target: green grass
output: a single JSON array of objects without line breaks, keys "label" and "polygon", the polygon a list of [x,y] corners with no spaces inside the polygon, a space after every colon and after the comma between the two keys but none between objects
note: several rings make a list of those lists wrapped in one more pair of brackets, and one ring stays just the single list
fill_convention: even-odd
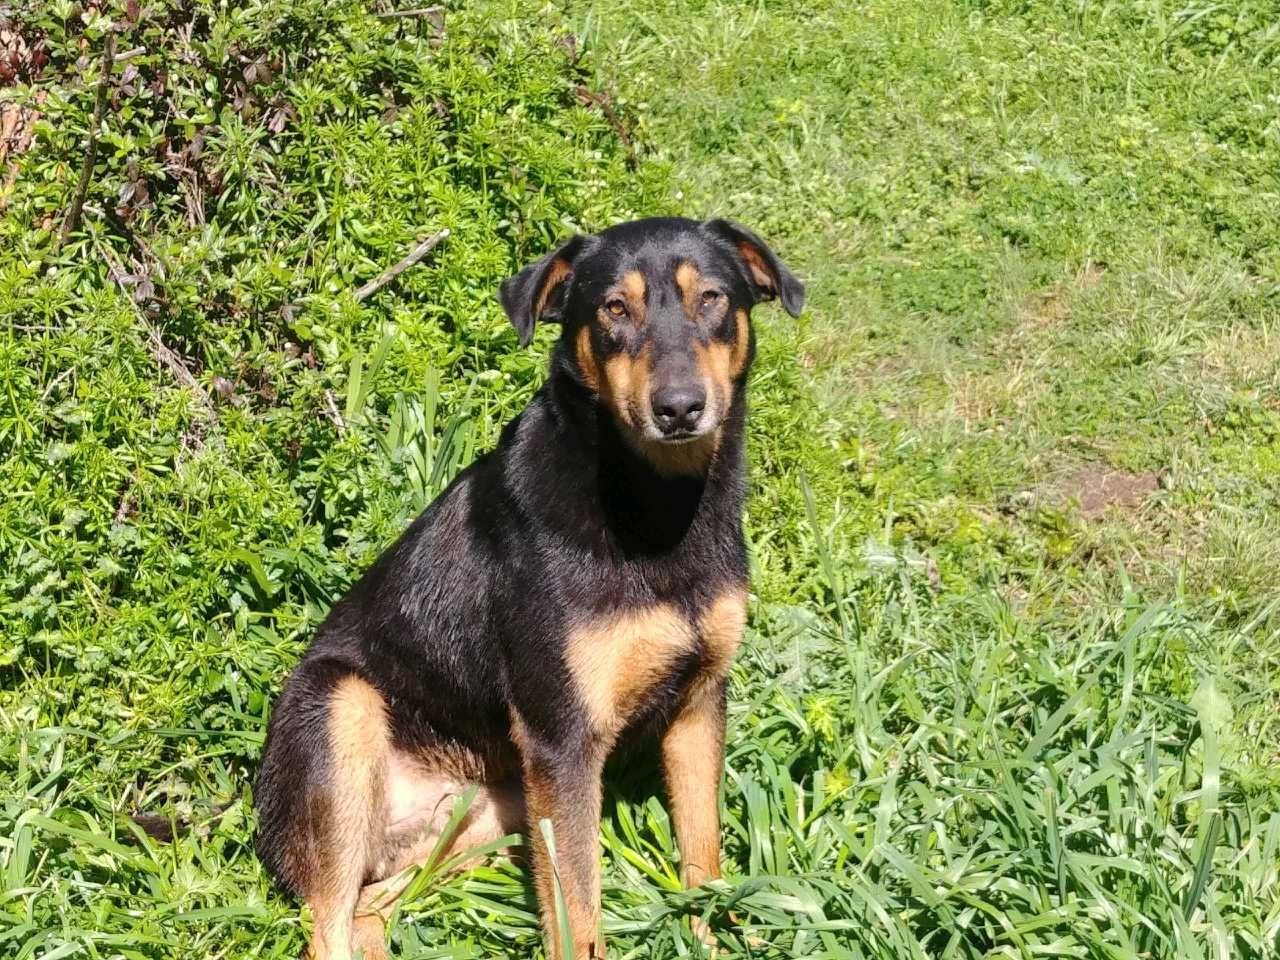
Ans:
[{"label": "green grass", "polygon": [[[810,311],[798,322],[762,309],[751,426],[754,593],[747,642],[734,673],[725,811],[726,883],[685,894],[655,772],[643,764],[612,774],[604,824],[606,924],[614,957],[698,956],[685,916],[706,915],[727,957],[1276,958],[1280,949],[1280,185],[1280,9],[1274,2],[965,0],[574,1],[562,14],[531,3],[475,2],[447,10],[443,37],[429,20],[380,20],[360,3],[268,0],[238,5],[104,7],[124,25],[116,49],[146,51],[118,65],[81,230],[55,249],[83,154],[105,21],[58,2],[18,10],[27,37],[48,42],[49,65],[13,89],[41,101],[37,138],[0,201],[0,774],[0,957],[296,957],[305,939],[296,905],[273,893],[251,850],[251,782],[271,700],[327,606],[463,462],[488,445],[540,381],[552,330],[521,351],[492,296],[498,282],[561,235],[645,213],[730,214],[763,233],[810,285]],[[519,869],[501,862],[443,882],[428,878],[404,905],[392,939],[402,957],[532,956],[541,948],[529,886]],[[352,292],[441,226],[453,233],[427,260],[363,303]],[[172,845],[138,838],[123,814],[140,807],[192,818],[196,827]],[[152,331],[188,366],[210,403],[157,362]],[[1104,473],[1133,479],[1136,497],[1086,503]],[[599,93],[636,144],[636,169],[609,116],[575,94],[580,83]]]}]

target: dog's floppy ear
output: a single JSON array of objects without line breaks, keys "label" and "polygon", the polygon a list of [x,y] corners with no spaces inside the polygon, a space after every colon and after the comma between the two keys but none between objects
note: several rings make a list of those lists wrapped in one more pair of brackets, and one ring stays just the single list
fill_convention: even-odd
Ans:
[{"label": "dog's floppy ear", "polygon": [[805,293],[804,284],[793,275],[763,240],[747,229],[728,220],[717,219],[706,222],[705,226],[711,233],[729,242],[735,249],[753,286],[758,301],[779,298],[782,305],[791,316],[799,316],[804,304]]},{"label": "dog's floppy ear", "polygon": [[518,335],[521,346],[527,346],[532,338],[536,324],[543,319],[553,320],[559,318],[573,275],[573,262],[586,240],[581,236],[575,236],[559,249],[527,266],[501,284],[498,298]]}]

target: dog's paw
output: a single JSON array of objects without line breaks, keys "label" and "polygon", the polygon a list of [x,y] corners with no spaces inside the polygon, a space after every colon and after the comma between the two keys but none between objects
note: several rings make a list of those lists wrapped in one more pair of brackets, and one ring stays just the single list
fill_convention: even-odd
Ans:
[{"label": "dog's paw", "polygon": [[718,954],[718,946],[715,936],[712,932],[709,924],[700,916],[690,917],[690,924],[693,935],[700,941],[706,950],[705,955],[710,958],[715,958]]}]

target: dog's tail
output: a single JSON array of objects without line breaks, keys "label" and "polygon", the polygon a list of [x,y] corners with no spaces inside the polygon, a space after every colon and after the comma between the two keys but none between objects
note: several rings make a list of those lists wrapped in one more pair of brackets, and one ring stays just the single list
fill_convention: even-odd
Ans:
[{"label": "dog's tail", "polygon": [[230,807],[229,803],[211,805],[204,810],[200,816],[179,817],[171,813],[167,814],[143,811],[135,811],[127,816],[143,833],[155,840],[166,843],[171,842],[177,837],[189,832],[191,828],[200,823],[207,822],[221,815]]}]

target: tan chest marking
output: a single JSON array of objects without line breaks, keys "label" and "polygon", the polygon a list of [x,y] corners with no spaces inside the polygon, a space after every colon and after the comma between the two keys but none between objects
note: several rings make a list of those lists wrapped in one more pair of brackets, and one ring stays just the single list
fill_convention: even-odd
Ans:
[{"label": "tan chest marking", "polygon": [[695,627],[670,604],[661,604],[639,611],[630,611],[597,620],[571,633],[566,651],[566,662],[596,730],[609,737],[619,732],[641,707],[647,694],[670,676],[680,658],[701,648],[702,661],[696,683],[716,683],[726,675],[738,648],[746,622],[746,586],[735,586],[722,592],[699,617]]},{"label": "tan chest marking", "polygon": [[605,735],[617,734],[634,714],[648,692],[669,675],[678,659],[696,648],[697,638],[692,624],[670,605],[660,604],[643,610],[626,612],[597,620],[571,632],[566,651],[567,665],[597,731]]},{"label": "tan chest marking", "polygon": [[704,643],[704,660],[701,676],[717,681],[726,675],[739,646],[745,627],[747,612],[747,593],[745,585],[737,585],[726,590],[715,599],[699,618],[698,629]]}]

